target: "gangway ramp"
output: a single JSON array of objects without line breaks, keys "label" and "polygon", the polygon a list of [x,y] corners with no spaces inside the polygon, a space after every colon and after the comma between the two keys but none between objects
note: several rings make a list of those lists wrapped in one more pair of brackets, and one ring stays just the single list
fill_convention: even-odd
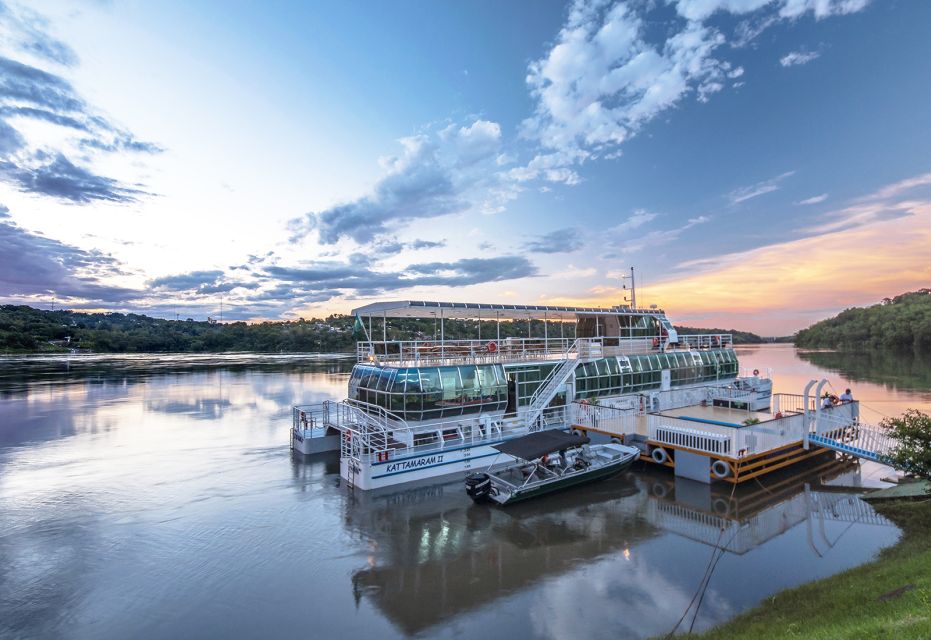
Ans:
[{"label": "gangway ramp", "polygon": [[808,438],[810,443],[848,455],[863,459],[885,464],[889,464],[889,456],[895,444],[894,439],[880,427],[858,423],[850,426],[821,433],[811,433]]}]

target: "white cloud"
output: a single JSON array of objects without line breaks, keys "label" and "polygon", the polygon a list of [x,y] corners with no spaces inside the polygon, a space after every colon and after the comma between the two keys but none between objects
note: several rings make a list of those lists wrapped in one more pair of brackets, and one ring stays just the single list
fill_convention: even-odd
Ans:
[{"label": "white cloud", "polygon": [[[616,157],[619,147],[660,114],[675,107],[692,94],[703,103],[744,74],[744,68],[722,59],[723,45],[742,46],[779,21],[792,20],[812,11],[816,18],[856,12],[867,6],[869,0],[670,0],[683,20],[671,29],[671,35],[657,37],[651,26],[660,20],[656,3],[631,3],[602,0],[575,0],[553,46],[540,58],[529,64],[527,82],[535,103],[534,113],[521,124],[521,135],[539,143],[542,148],[528,165],[514,168],[505,176],[517,182],[540,179],[574,184],[580,181],[573,167],[598,157]],[[730,36],[705,21],[718,12],[748,17],[734,28]],[[801,64],[817,57],[817,53],[796,52],[783,58],[783,64]],[[743,81],[732,83],[734,87],[743,86]]]},{"label": "white cloud", "polygon": [[527,80],[537,104],[534,114],[523,123],[523,134],[539,141],[544,147],[578,154],[581,149],[599,149],[620,144],[659,113],[673,106],[692,90],[705,96],[718,90],[720,81],[730,69],[730,65],[711,58],[711,52],[725,41],[715,29],[692,21],[658,46],[648,43],[644,34],[646,26],[641,16],[626,4],[617,4],[605,10],[601,4],[581,0],[574,4],[568,21],[551,50],[542,58],[531,63]]},{"label": "white cloud", "polygon": [[872,193],[852,201],[851,205],[826,213],[823,217],[824,223],[804,231],[817,234],[831,233],[916,215],[920,213],[931,211],[931,173],[924,173],[883,187]]},{"label": "white cloud", "polygon": [[801,205],[809,205],[818,204],[825,201],[828,197],[828,193],[824,193],[797,202],[794,204]]},{"label": "white cloud", "polygon": [[820,56],[820,52],[808,52],[802,50],[791,52],[781,58],[780,59],[780,63],[783,67],[798,66],[806,64],[816,59]]},{"label": "white cloud", "polygon": [[682,233],[698,225],[706,223],[712,219],[708,216],[701,215],[690,219],[683,226],[673,229],[652,231],[640,237],[628,240],[621,243],[620,248],[624,253],[635,253],[648,248],[652,248],[665,245],[679,238]]},{"label": "white cloud", "polygon": [[502,210],[504,202],[514,197],[513,187],[501,184],[495,168],[500,152],[501,127],[494,122],[478,120],[467,126],[450,125],[435,134],[427,133],[400,139],[403,150],[399,156],[381,158],[379,162],[385,172],[370,193],[345,203],[307,214],[289,222],[292,242],[299,241],[315,230],[322,244],[334,244],[346,237],[358,243],[368,243],[385,235],[389,229],[416,219],[423,219],[464,212],[473,208],[473,200],[480,203],[474,208],[484,213],[496,213]]},{"label": "white cloud", "polygon": [[734,14],[741,14],[753,12],[772,2],[772,0],[680,0],[675,4],[679,15],[690,20],[702,21],[718,11],[724,11]]},{"label": "white cloud", "polygon": [[753,185],[736,189],[732,191],[728,194],[731,204],[735,205],[756,197],[778,190],[782,181],[795,174],[795,171],[789,171],[773,178],[759,182]]},{"label": "white cloud", "polygon": [[854,13],[863,9],[869,4],[870,0],[782,0],[782,6],[779,11],[780,16],[786,18],[797,18],[810,11],[819,19],[835,15],[842,15]]},{"label": "white cloud", "polygon": [[658,214],[641,209],[634,211],[634,214],[629,217],[623,222],[610,229],[609,232],[619,234],[635,229],[656,218]]}]

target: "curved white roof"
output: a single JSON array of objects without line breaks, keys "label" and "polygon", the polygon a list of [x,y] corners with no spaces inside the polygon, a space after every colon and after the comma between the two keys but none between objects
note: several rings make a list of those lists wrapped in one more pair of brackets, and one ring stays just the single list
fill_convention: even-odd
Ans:
[{"label": "curved white roof", "polygon": [[464,319],[500,319],[525,320],[529,318],[544,320],[575,320],[580,316],[590,315],[647,314],[659,316],[666,316],[662,309],[633,309],[629,307],[614,307],[610,308],[508,304],[465,303],[428,301],[390,301],[373,303],[353,310],[353,315],[364,316],[395,318],[399,317],[426,318],[438,317]]}]

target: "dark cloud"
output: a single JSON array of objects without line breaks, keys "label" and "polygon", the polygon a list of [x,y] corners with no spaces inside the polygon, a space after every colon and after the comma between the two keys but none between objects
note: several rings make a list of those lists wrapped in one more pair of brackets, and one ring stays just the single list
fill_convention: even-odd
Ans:
[{"label": "dark cloud", "polygon": [[59,76],[20,62],[0,56],[0,98],[9,101],[14,101],[60,113],[82,113],[86,108],[84,101],[78,97],[71,84]]},{"label": "dark cloud", "polygon": [[534,276],[538,273],[536,267],[522,256],[502,256],[488,259],[477,258],[463,259],[452,262],[438,262],[413,264],[400,272],[386,272],[376,271],[360,261],[352,263],[320,262],[307,267],[290,267],[272,266],[265,268],[264,272],[268,277],[283,283],[291,283],[294,288],[305,291],[332,290],[352,291],[359,295],[376,295],[383,292],[419,286],[465,286]]},{"label": "dark cloud", "polygon": [[415,241],[409,244],[410,248],[417,250],[424,249],[437,248],[446,247],[446,240],[439,241],[415,240]]},{"label": "dark cloud", "polygon": [[46,33],[47,21],[37,14],[31,11],[24,11],[14,12],[4,3],[0,1],[0,23],[6,26],[9,31],[15,34],[16,43],[19,49],[39,58],[65,66],[73,66],[77,64],[78,58],[76,54],[68,45]]},{"label": "dark cloud", "polygon": [[76,118],[40,108],[5,105],[0,107],[0,116],[7,117],[21,117],[44,121],[61,126],[78,130],[88,131],[87,124]]},{"label": "dark cloud", "polygon": [[122,273],[121,265],[111,257],[96,251],[88,251],[24,230],[11,221],[7,207],[0,206],[0,296],[53,296],[59,298],[73,298],[98,301],[105,303],[120,303],[140,297],[140,291],[103,284],[100,279],[114,276]]},{"label": "dark cloud", "polygon": [[372,249],[378,253],[388,255],[398,253],[405,250],[421,250],[444,247],[447,243],[444,241],[439,241],[417,240],[405,243],[395,238],[379,240],[372,244]]},{"label": "dark cloud", "polygon": [[[0,152],[4,153],[0,166],[0,180],[7,181],[23,191],[47,196],[78,204],[100,201],[127,203],[147,193],[123,184],[112,178],[95,174],[91,169],[77,165],[60,149],[52,151],[30,148],[29,143],[10,122],[14,119],[31,119],[49,123],[83,134],[76,144],[79,149],[111,153],[157,153],[162,150],[158,145],[137,139],[134,135],[94,112],[77,93],[71,83],[55,73],[0,55]],[[14,15],[6,5],[0,4],[0,22],[21,42],[21,47],[40,57],[62,64],[75,64],[77,59],[66,45],[52,38],[43,36],[44,20],[33,14]]]},{"label": "dark cloud", "polygon": [[0,159],[0,177],[14,184],[22,191],[41,194],[80,204],[96,201],[127,203],[136,201],[140,195],[147,195],[143,191],[122,186],[118,181],[94,174],[88,170],[77,166],[60,153],[49,158],[40,152],[34,157],[40,163],[32,166]]},{"label": "dark cloud", "polygon": [[256,282],[246,281],[231,281],[226,279],[223,271],[217,270],[203,270],[151,279],[147,284],[155,290],[175,292],[184,292],[197,295],[227,293],[237,288],[246,289],[256,289],[260,285]]},{"label": "dark cloud", "polygon": [[12,154],[17,152],[25,146],[25,140],[18,131],[0,119],[0,153],[3,157],[7,157]]},{"label": "dark cloud", "polygon": [[524,246],[526,250],[538,253],[567,253],[575,251],[581,248],[584,244],[578,230],[573,228],[566,228],[554,231],[527,242]]}]

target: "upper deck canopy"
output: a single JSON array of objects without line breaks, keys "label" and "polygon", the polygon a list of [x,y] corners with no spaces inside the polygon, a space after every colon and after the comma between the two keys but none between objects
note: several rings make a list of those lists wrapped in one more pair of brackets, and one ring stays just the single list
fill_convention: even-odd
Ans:
[{"label": "upper deck canopy", "polygon": [[576,320],[579,316],[598,315],[648,315],[665,316],[661,309],[635,309],[620,306],[609,308],[536,305],[468,303],[426,301],[392,301],[374,303],[352,310],[353,315],[382,318],[430,318],[437,317],[461,319],[483,319],[524,320],[528,319],[551,320]]}]

